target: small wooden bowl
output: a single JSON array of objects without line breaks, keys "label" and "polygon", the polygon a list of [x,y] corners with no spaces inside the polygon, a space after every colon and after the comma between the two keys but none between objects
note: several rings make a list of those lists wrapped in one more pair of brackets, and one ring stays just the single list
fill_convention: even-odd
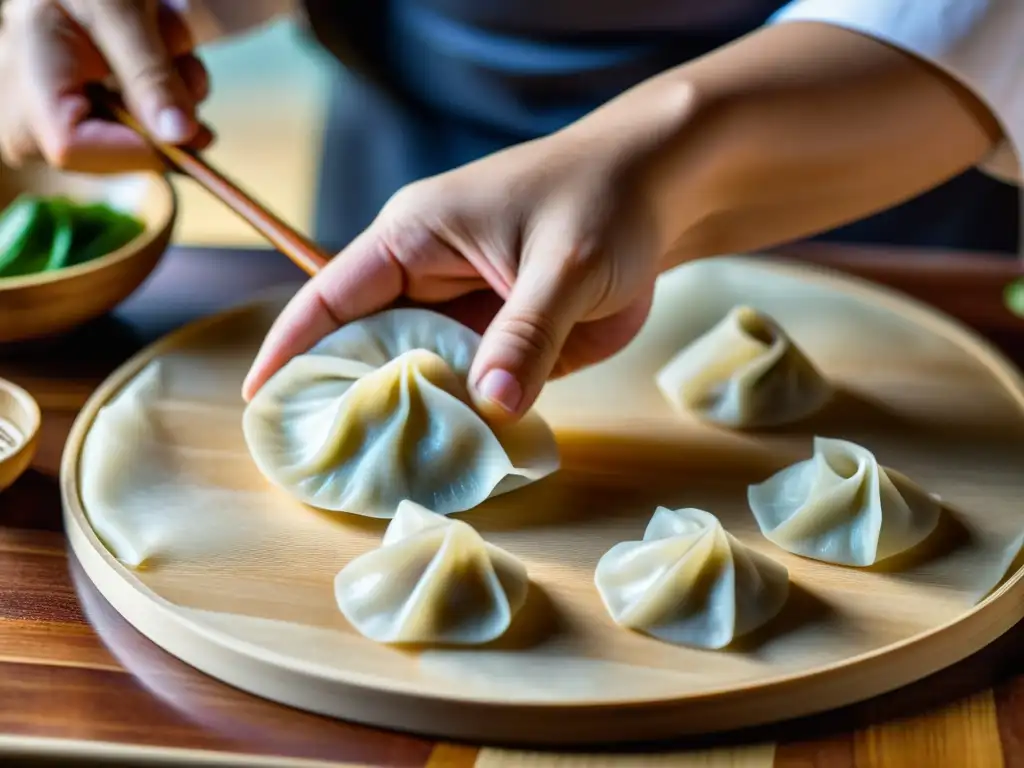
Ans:
[{"label": "small wooden bowl", "polygon": [[50,196],[64,195],[81,202],[102,202],[139,217],[147,228],[138,238],[122,248],[84,264],[48,273],[12,278],[0,278],[0,344],[33,339],[59,334],[109,312],[136,290],[155,268],[168,247],[177,213],[177,198],[169,180],[156,174],[113,176],[88,176],[65,173],[36,165],[15,170],[0,165],[0,209],[6,208],[21,192]]},{"label": "small wooden bowl", "polygon": [[29,468],[35,454],[41,423],[41,414],[38,404],[28,392],[6,380],[0,378],[0,493],[11,485]]}]

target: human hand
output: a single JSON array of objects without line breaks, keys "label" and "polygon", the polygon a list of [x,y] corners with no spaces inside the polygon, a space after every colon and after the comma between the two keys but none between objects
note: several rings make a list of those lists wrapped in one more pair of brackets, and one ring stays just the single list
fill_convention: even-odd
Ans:
[{"label": "human hand", "polygon": [[448,173],[405,187],[387,204],[372,225],[297,293],[273,326],[246,381],[243,395],[248,399],[284,364],[342,325],[385,308],[402,298],[421,304],[431,304],[484,334],[469,376],[470,392],[478,408],[490,418],[515,420],[530,409],[546,381],[614,355],[636,335],[648,315],[658,268],[658,249],[644,199],[631,182],[629,163],[618,153],[596,151],[587,141],[557,134],[491,156]]},{"label": "human hand", "polygon": [[39,155],[56,167],[79,172],[118,172],[159,169],[165,166],[142,138],[124,126],[93,117],[84,87],[113,79],[123,94],[128,108],[153,134],[168,143],[203,148],[213,140],[211,132],[195,120],[196,105],[207,97],[209,85],[206,70],[192,51],[190,34],[182,19],[155,0],[5,0],[0,23],[0,159],[12,168]]}]

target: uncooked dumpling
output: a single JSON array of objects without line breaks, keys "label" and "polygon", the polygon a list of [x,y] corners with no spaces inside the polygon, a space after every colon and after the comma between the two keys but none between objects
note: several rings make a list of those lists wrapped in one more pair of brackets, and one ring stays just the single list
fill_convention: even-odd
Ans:
[{"label": "uncooked dumpling", "polygon": [[747,493],[750,507],[763,533],[768,539],[791,553],[831,563],[853,566],[868,566],[909,549],[923,541],[937,526],[940,515],[940,503],[903,475],[880,466],[871,451],[851,442],[817,437],[814,441],[814,457],[782,470],[761,484],[750,486]]},{"label": "uncooked dumpling", "polygon": [[383,538],[381,547],[352,560],[335,578],[335,595],[342,613],[361,634],[381,643],[453,644],[472,645],[485,643],[502,636],[527,597],[529,581],[525,566],[512,555],[487,542],[467,523],[432,512],[412,502],[402,501]]},{"label": "uncooked dumpling", "polygon": [[749,307],[741,306],[733,309],[712,329],[686,347],[656,375],[657,385],[672,406],[681,412],[690,412],[707,421],[734,428],[749,428],[777,426],[801,420],[820,409],[831,397],[832,389],[826,380],[773,319]]},{"label": "uncooked dumpling", "polygon": [[670,510],[660,506],[649,523],[641,542],[619,542],[600,559],[595,574],[595,584],[611,617],[618,624],[672,643],[717,650],[768,622],[781,611],[789,592],[788,570],[782,565],[748,547],[726,531],[714,515],[699,509]]},{"label": "uncooked dumpling", "polygon": [[558,452],[550,428],[533,412],[513,427],[491,428],[470,405],[465,379],[481,337],[454,320],[423,309],[395,309],[346,325],[289,363],[270,379],[246,409],[243,422],[245,436],[256,465],[266,477],[301,501],[317,508],[376,517],[391,517],[402,500],[409,499],[444,515],[465,511],[492,497],[538,480],[559,468]]}]

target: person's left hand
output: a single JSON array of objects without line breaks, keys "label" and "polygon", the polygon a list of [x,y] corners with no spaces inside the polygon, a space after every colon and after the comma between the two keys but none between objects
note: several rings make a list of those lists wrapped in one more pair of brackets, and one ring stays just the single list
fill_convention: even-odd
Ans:
[{"label": "person's left hand", "polygon": [[445,174],[405,187],[387,204],[374,223],[293,298],[270,331],[243,389],[248,400],[278,368],[345,323],[383,309],[401,298],[432,305],[484,334],[469,376],[470,391],[478,408],[490,418],[519,419],[533,404],[547,380],[597,362],[615,354],[635,336],[648,316],[659,262],[657,239],[644,196],[635,186],[629,162],[620,153],[599,151],[587,141],[556,134],[491,156]]}]

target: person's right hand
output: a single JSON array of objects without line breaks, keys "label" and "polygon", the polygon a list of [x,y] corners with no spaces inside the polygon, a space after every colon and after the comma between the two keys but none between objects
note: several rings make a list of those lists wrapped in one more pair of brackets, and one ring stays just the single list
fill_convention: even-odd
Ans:
[{"label": "person's right hand", "polygon": [[0,159],[11,168],[40,156],[53,166],[72,171],[98,173],[161,169],[165,166],[139,136],[126,127],[94,117],[84,91],[89,84],[105,82],[121,92],[130,111],[156,136],[168,143],[202,149],[212,141],[212,133],[196,120],[196,105],[208,96],[208,76],[199,59],[192,55],[192,42],[184,21],[156,0],[0,0]]}]

